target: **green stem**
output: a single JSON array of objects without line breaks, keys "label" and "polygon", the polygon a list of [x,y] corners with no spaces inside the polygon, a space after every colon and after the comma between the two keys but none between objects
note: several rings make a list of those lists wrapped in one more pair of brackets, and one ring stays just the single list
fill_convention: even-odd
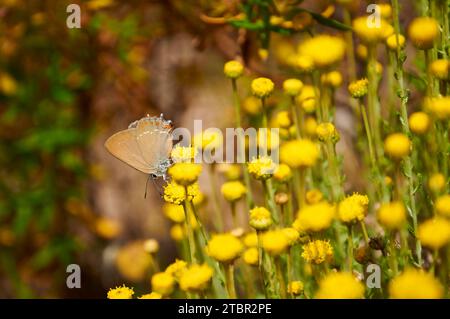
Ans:
[{"label": "green stem", "polygon": [[360,223],[362,230],[365,242],[367,246],[368,247],[369,247],[369,243],[370,241],[367,230],[365,224],[364,220],[361,220]]},{"label": "green stem", "polygon": [[275,223],[278,223],[280,219],[278,211],[277,206],[274,199],[274,192],[272,183],[270,179],[267,179],[262,181],[263,183],[264,191],[266,199],[266,202],[271,212],[272,216],[273,219]]},{"label": "green stem", "polygon": [[209,179],[211,187],[212,197],[213,210],[215,215],[214,221],[214,225],[216,229],[220,232],[224,231],[223,230],[223,218],[220,210],[219,197],[218,193],[217,192],[217,183],[215,170],[215,166],[216,165],[213,164],[209,165],[210,170],[209,171]]},{"label": "green stem", "polygon": [[233,227],[235,230],[238,226],[238,224],[236,210],[236,201],[235,203],[234,201],[230,203],[231,207],[232,219],[233,223]]},{"label": "green stem", "polygon": [[282,268],[281,261],[281,257],[279,256],[275,256],[275,264],[277,276],[279,282],[280,288],[280,293],[282,298],[285,299],[286,299],[287,295],[286,288],[286,284],[283,273]]},{"label": "green stem", "polygon": [[292,97],[291,100],[291,109],[292,115],[296,129],[296,135],[297,139],[300,139],[302,130],[300,126],[299,120],[299,116],[297,110],[297,106],[295,102],[295,97]]},{"label": "green stem", "polygon": [[[192,225],[191,217],[189,213],[188,206],[188,202],[187,197],[183,204],[185,215],[185,223],[187,232],[189,248],[190,262],[193,264],[197,263],[196,255],[196,251],[194,235]],[[186,195],[187,193],[187,187],[185,187]]]},{"label": "green stem", "polygon": [[347,251],[348,263],[348,267],[350,274],[353,270],[353,229],[352,225],[348,225],[348,240]]},{"label": "green stem", "polygon": [[228,294],[230,299],[236,299],[237,297],[235,288],[234,277],[234,265],[231,263],[229,263],[225,265],[226,271],[225,270],[226,281],[226,285]]}]

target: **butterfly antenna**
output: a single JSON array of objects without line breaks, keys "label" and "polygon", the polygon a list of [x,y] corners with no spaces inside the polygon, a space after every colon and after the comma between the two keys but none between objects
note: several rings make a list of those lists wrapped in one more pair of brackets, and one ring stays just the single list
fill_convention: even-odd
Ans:
[{"label": "butterfly antenna", "polygon": [[153,177],[151,176],[153,175],[149,174],[146,182],[145,189],[144,197],[145,199],[147,195],[148,185],[149,180]]},{"label": "butterfly antenna", "polygon": [[152,180],[155,188],[158,192],[161,197],[163,196],[163,194],[162,187],[156,183],[156,177],[153,177]]}]

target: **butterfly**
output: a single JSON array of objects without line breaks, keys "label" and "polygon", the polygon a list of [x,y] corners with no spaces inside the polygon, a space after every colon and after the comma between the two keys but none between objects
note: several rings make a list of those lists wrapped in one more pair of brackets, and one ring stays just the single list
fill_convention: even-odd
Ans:
[{"label": "butterfly", "polygon": [[107,139],[104,145],[107,150],[115,157],[137,170],[147,174],[154,179],[158,177],[162,177],[166,180],[166,171],[172,165],[170,154],[173,146],[172,131],[172,121],[163,119],[163,113],[158,117],[148,115],[131,123],[126,130],[119,131]]}]

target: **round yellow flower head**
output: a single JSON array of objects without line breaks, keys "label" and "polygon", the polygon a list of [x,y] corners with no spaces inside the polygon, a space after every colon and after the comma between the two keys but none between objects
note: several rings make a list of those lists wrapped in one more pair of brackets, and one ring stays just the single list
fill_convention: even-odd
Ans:
[{"label": "round yellow flower head", "polygon": [[231,262],[238,258],[244,248],[244,247],[240,240],[231,234],[227,233],[221,234],[213,235],[209,241],[206,248],[208,255],[220,262],[225,262],[223,263]]},{"label": "round yellow flower head", "polygon": [[429,69],[430,73],[438,79],[443,80],[447,80],[449,79],[450,69],[450,60],[444,59],[439,59],[434,61],[430,64]]},{"label": "round yellow flower head", "polygon": [[323,197],[323,195],[321,191],[317,189],[313,189],[306,192],[306,201],[309,205],[316,204],[322,201]]},{"label": "round yellow flower head", "polygon": [[333,249],[329,242],[330,241],[315,240],[308,243],[303,246],[303,251],[301,256],[308,262],[311,263],[320,264],[324,262],[330,262],[333,257]]},{"label": "round yellow flower head", "polygon": [[170,235],[173,240],[177,241],[177,242],[182,240],[185,238],[186,234],[185,230],[183,226],[179,224],[174,224],[170,229]]},{"label": "round yellow flower head", "polygon": [[309,85],[305,85],[302,90],[300,94],[296,97],[296,104],[303,108],[303,110],[307,113],[312,113],[315,111],[316,107],[316,94],[315,89],[313,86]]},{"label": "round yellow flower head", "polygon": [[389,292],[390,298],[397,299],[435,299],[442,298],[444,294],[444,290],[440,282],[429,273],[413,268],[409,268],[389,283]]},{"label": "round yellow flower head", "polygon": [[272,224],[273,223],[270,211],[263,207],[254,207],[254,208],[250,210],[249,222],[250,226],[256,229],[257,230],[265,230],[269,228]]},{"label": "round yellow flower head", "polygon": [[418,232],[418,237],[424,246],[437,250],[448,244],[450,241],[450,222],[446,219],[439,216],[428,220],[419,225]]},{"label": "round yellow flower head", "polygon": [[316,130],[316,134],[318,137],[320,141],[325,142],[331,141],[332,143],[336,143],[339,141],[340,137],[338,132],[335,127],[332,123],[326,122],[328,123],[322,123],[317,126]]},{"label": "round yellow flower head", "polygon": [[342,222],[347,223],[351,223],[357,221],[362,221],[365,217],[368,208],[369,200],[367,196],[356,193],[352,194],[354,195],[348,196],[339,203],[338,208],[338,217]]},{"label": "round yellow flower head", "polygon": [[400,34],[396,35],[395,33],[391,35],[386,39],[386,44],[389,49],[393,51],[396,51],[398,47],[401,48],[402,48],[405,46],[406,40],[404,36]]},{"label": "round yellow flower head", "polygon": [[417,134],[423,134],[427,132],[430,126],[430,117],[424,112],[416,112],[412,114],[411,114],[409,118],[409,124],[411,131]]},{"label": "round yellow flower head", "polygon": [[449,119],[450,117],[450,96],[439,96],[441,97],[426,98],[424,103],[425,109],[430,111],[434,116],[441,120]]},{"label": "round yellow flower head", "polygon": [[183,260],[176,259],[175,261],[166,268],[165,272],[177,279],[179,279],[183,273],[187,268],[187,262]]},{"label": "round yellow flower head", "polygon": [[302,81],[299,80],[294,78],[290,78],[292,79],[288,79],[283,82],[283,89],[286,94],[290,96],[297,96],[301,92],[303,85]]},{"label": "round yellow flower head", "polygon": [[274,89],[274,83],[270,79],[262,77],[256,79],[254,79],[251,84],[251,88],[252,94],[259,98],[265,98],[271,95]]},{"label": "round yellow flower head", "polygon": [[182,205],[178,205],[169,203],[164,203],[163,208],[163,212],[165,216],[173,222],[176,223],[183,223],[185,219],[184,209]]},{"label": "round yellow flower head", "polygon": [[257,247],[258,245],[258,237],[256,232],[250,232],[245,235],[243,241],[245,246],[248,247]]},{"label": "round yellow flower head", "polygon": [[300,281],[292,281],[288,284],[287,289],[287,291],[288,293],[296,296],[302,294],[304,290],[304,284]]},{"label": "round yellow flower head", "polygon": [[335,213],[335,208],[327,202],[321,202],[316,204],[311,205],[307,205],[300,209],[298,213],[296,224],[292,225],[300,232],[318,232],[325,229],[329,228],[334,217]]},{"label": "round yellow flower head", "polygon": [[438,193],[444,189],[446,183],[444,175],[440,173],[436,173],[432,175],[431,175],[428,182],[428,187],[434,192]]},{"label": "round yellow flower head", "polygon": [[132,299],[132,297],[134,294],[133,288],[128,288],[128,287],[124,285],[114,288],[112,288],[108,291],[107,296],[108,299]]},{"label": "round yellow flower head", "polygon": [[395,230],[402,228],[406,221],[406,211],[404,206],[402,202],[396,201],[395,202],[385,203],[382,204],[377,213],[377,217],[379,222],[388,229]]},{"label": "round yellow flower head", "polygon": [[305,40],[299,47],[299,54],[303,56],[309,56],[312,60],[315,66],[322,68],[330,66],[338,62],[343,59],[345,52],[345,42],[341,38],[333,36],[327,35],[319,35],[312,38]]},{"label": "round yellow flower head", "polygon": [[364,78],[350,83],[348,87],[348,90],[350,94],[353,98],[361,98],[365,96],[368,92],[368,78]]},{"label": "round yellow flower head", "polygon": [[242,64],[240,62],[236,61],[232,60],[234,61],[230,61],[224,64],[224,72],[225,76],[232,79],[236,79],[242,76],[244,68]]},{"label": "round yellow flower head", "polygon": [[332,71],[322,75],[321,79],[322,83],[329,86],[333,88],[336,88],[340,87],[343,81],[342,74],[338,71]]},{"label": "round yellow flower head", "polygon": [[258,250],[256,247],[252,247],[247,249],[246,249],[243,254],[243,258],[245,263],[252,266],[257,266],[259,262],[259,255]]},{"label": "round yellow flower head", "polygon": [[266,232],[262,234],[262,245],[263,249],[271,255],[279,255],[287,250],[286,249],[289,247],[289,239],[283,231],[278,229],[279,230],[271,230]]},{"label": "round yellow flower head", "polygon": [[364,297],[364,285],[358,280],[350,273],[346,272],[331,272],[319,282],[319,288],[315,296],[316,298],[321,299],[360,299]]},{"label": "round yellow flower head", "polygon": [[435,208],[437,212],[438,213],[444,216],[449,217],[450,217],[450,195],[446,194],[448,195],[444,195],[437,198],[435,204]]},{"label": "round yellow flower head", "polygon": [[168,273],[164,272],[161,272],[154,274],[151,279],[151,282],[152,290],[164,296],[168,296],[169,295],[173,292],[175,283],[173,276]]},{"label": "round yellow flower head", "polygon": [[200,291],[206,289],[213,275],[213,269],[206,264],[199,265],[195,264],[187,268],[182,274],[180,278],[179,283],[180,288],[184,291]]},{"label": "round yellow flower head", "polygon": [[193,139],[193,143],[192,143],[195,148],[206,150],[211,150],[216,149],[222,145],[223,141],[223,137],[221,132],[216,130],[210,129],[206,130],[195,135],[194,135]]},{"label": "round yellow flower head", "polygon": [[143,280],[147,275],[152,263],[152,256],[145,251],[144,246],[144,241],[140,240],[136,240],[127,243],[119,248],[115,260],[115,264],[120,274],[129,281],[133,282],[137,282]]},{"label": "round yellow flower head", "polygon": [[[185,187],[178,184],[172,181],[164,186],[164,193],[163,197],[166,202],[174,204],[179,205],[186,199],[186,194]],[[198,183],[193,183],[187,187],[188,196],[188,200],[192,200],[200,194]]]},{"label": "round yellow flower head", "polygon": [[379,25],[371,21],[370,17],[365,16],[361,16],[353,20],[352,25],[354,31],[357,35],[364,43],[369,44],[373,44],[384,40],[388,36],[392,34],[392,27],[384,19],[380,19]]},{"label": "round yellow flower head", "polygon": [[285,21],[283,17],[279,16],[276,16],[272,15],[269,20],[270,24],[274,26],[278,26],[282,24]]},{"label": "round yellow flower head", "polygon": [[308,136],[315,136],[317,126],[317,122],[315,118],[311,116],[307,116],[305,120],[305,131]]},{"label": "round yellow flower head", "polygon": [[396,159],[400,159],[406,156],[410,153],[411,146],[411,142],[405,134],[401,133],[395,133],[390,135],[385,139],[384,144],[384,149],[387,154]]},{"label": "round yellow flower head", "polygon": [[380,14],[383,19],[389,19],[392,15],[392,8],[390,4],[384,3],[380,3],[382,4],[378,4],[379,10],[380,10]]},{"label": "round yellow flower head", "polygon": [[276,180],[281,182],[285,182],[291,179],[292,177],[292,173],[291,169],[288,165],[284,164],[280,164],[274,173],[274,177]]},{"label": "round yellow flower head", "polygon": [[260,113],[262,108],[262,107],[261,103],[259,99],[253,96],[248,96],[250,97],[245,98],[242,105],[245,112],[250,115],[256,115]]},{"label": "round yellow flower head", "polygon": [[359,59],[365,61],[367,59],[368,55],[368,50],[367,46],[363,45],[364,44],[359,44],[356,48],[356,53]]},{"label": "round yellow flower head", "polygon": [[292,168],[303,168],[310,167],[314,166],[319,156],[319,151],[317,145],[309,139],[298,139],[282,143],[280,150],[280,160]]},{"label": "round yellow flower head", "polygon": [[162,299],[162,295],[156,292],[150,292],[152,293],[145,294],[137,298],[140,299]]},{"label": "round yellow flower head", "polygon": [[177,184],[184,186],[190,185],[197,181],[202,169],[201,165],[192,163],[176,163],[167,170],[169,174]]},{"label": "round yellow flower head", "polygon": [[287,227],[280,229],[284,232],[288,239],[290,247],[291,246],[295,244],[296,244],[300,237],[300,234],[298,230],[292,227]]},{"label": "round yellow flower head", "polygon": [[[289,112],[285,111],[281,111],[277,113],[275,117],[275,121],[276,127],[284,128],[288,128],[292,125],[291,120],[289,114]],[[269,130],[268,132],[270,132]]]},{"label": "round yellow flower head", "polygon": [[409,26],[408,33],[411,40],[415,46],[419,49],[425,50],[430,49],[433,47],[434,42],[439,35],[439,26],[436,20],[432,18],[428,17],[420,17],[413,20]]},{"label": "round yellow flower head", "polygon": [[272,161],[271,157],[267,156],[261,156],[263,157],[253,158],[250,163],[247,164],[249,173],[255,178],[257,179],[264,180],[269,178],[273,175],[277,168],[277,165]]},{"label": "round yellow flower head", "polygon": [[1,73],[0,71],[0,92],[1,92],[5,95],[10,96],[16,94],[18,90],[18,85],[15,79],[8,74],[6,73]]},{"label": "round yellow flower head", "polygon": [[240,199],[246,194],[247,190],[245,186],[239,181],[231,181],[223,184],[221,188],[221,192],[225,199],[230,202],[234,202]]},{"label": "round yellow flower head", "polygon": [[117,221],[113,219],[104,217],[99,217],[95,222],[95,230],[98,235],[106,239],[112,239],[118,237],[122,231],[122,228],[118,221]]},{"label": "round yellow flower head", "polygon": [[280,139],[279,134],[272,134],[271,130],[262,128],[258,130],[257,135],[257,144],[260,149],[264,149],[271,150],[279,147]]},{"label": "round yellow flower head", "polygon": [[223,164],[218,164],[217,167],[218,171],[224,175],[228,181],[231,181],[239,179],[241,175],[241,170],[240,165],[236,164],[232,164],[222,163]]},{"label": "round yellow flower head", "polygon": [[269,51],[267,49],[261,48],[257,50],[258,54],[258,55],[262,61],[266,61],[267,60],[269,55]]},{"label": "round yellow flower head", "polygon": [[144,245],[144,249],[147,253],[152,254],[154,254],[158,252],[159,250],[159,244],[157,240],[152,238],[145,240],[143,244]]},{"label": "round yellow flower head", "polygon": [[196,148],[190,146],[188,147],[184,147],[176,145],[172,150],[171,153],[171,159],[172,159],[174,163],[178,163],[183,162],[191,163],[197,154],[198,153]]},{"label": "round yellow flower head", "polygon": [[296,55],[295,58],[295,66],[300,72],[305,73],[310,73],[314,68],[314,62],[312,58],[310,56],[306,55]]}]

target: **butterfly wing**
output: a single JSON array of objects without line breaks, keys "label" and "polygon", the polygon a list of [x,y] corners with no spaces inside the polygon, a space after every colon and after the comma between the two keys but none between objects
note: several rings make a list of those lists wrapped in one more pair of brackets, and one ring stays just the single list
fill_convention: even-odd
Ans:
[{"label": "butterfly wing", "polygon": [[136,139],[137,129],[135,128],[129,128],[129,129],[121,131],[115,134],[108,138],[105,144],[106,149],[114,156],[132,167],[138,170],[147,174],[153,174],[154,170],[152,166],[148,164],[144,158]]}]

